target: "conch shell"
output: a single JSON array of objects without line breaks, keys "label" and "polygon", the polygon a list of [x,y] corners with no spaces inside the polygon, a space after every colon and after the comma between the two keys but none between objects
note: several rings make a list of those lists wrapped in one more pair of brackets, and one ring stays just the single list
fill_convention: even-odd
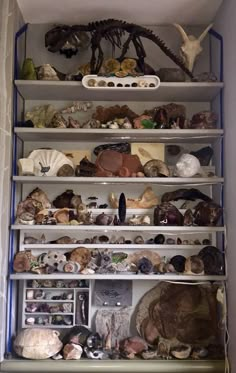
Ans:
[{"label": "conch shell", "polygon": [[[154,207],[158,204],[158,199],[154,193],[151,187],[147,187],[143,193],[138,199],[134,199],[126,198],[126,208],[142,208],[146,209]],[[114,193],[111,193],[109,197],[109,203],[110,201],[111,208],[118,208],[119,204],[119,200],[118,199],[115,195]]]}]

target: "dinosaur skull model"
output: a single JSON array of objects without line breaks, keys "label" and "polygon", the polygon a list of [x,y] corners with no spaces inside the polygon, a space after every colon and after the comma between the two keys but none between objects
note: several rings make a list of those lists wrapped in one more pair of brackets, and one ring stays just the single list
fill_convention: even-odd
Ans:
[{"label": "dinosaur skull model", "polygon": [[182,37],[183,41],[183,43],[180,49],[180,53],[182,57],[186,67],[189,69],[192,73],[196,57],[202,52],[202,50],[201,43],[206,36],[208,32],[211,28],[213,24],[210,24],[202,33],[198,38],[192,35],[187,35],[183,28],[178,24],[174,24],[174,25],[179,31]]}]

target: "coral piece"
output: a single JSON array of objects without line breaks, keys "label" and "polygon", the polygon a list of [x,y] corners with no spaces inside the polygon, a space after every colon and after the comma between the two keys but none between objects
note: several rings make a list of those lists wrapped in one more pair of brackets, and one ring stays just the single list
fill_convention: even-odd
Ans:
[{"label": "coral piece", "polygon": [[28,195],[28,197],[33,199],[34,200],[39,201],[37,202],[41,203],[43,209],[47,209],[51,208],[51,203],[48,198],[45,192],[41,190],[41,189],[37,187]]},{"label": "coral piece", "polygon": [[168,167],[163,161],[155,159],[153,159],[149,161],[144,165],[144,173],[146,177],[166,177],[170,176],[170,171]]},{"label": "coral piece", "polygon": [[224,259],[223,254],[220,250],[213,246],[207,246],[200,250],[201,251],[197,254],[202,260],[204,264],[204,270],[205,274],[210,275],[220,275],[224,274]]},{"label": "coral piece", "polygon": [[204,264],[201,258],[196,255],[191,255],[193,256],[188,257],[185,262],[185,272],[186,274],[197,275],[204,275]]},{"label": "coral piece", "polygon": [[44,64],[39,67],[37,73],[39,81],[40,80],[58,81],[60,80],[57,74],[57,73],[53,67],[49,64]]},{"label": "coral piece", "polygon": [[148,345],[145,340],[137,336],[133,337],[131,337],[124,340],[120,342],[120,350],[123,356],[129,359],[134,359],[136,355],[140,355],[143,352],[148,350]]},{"label": "coral piece", "polygon": [[211,201],[209,202],[199,202],[195,208],[194,215],[194,222],[196,225],[203,226],[215,226],[219,220],[222,215],[223,211],[223,209],[217,204]]},{"label": "coral piece", "polygon": [[36,128],[43,128],[48,127],[57,111],[56,110],[52,105],[44,105],[35,107],[30,111],[25,113],[25,120],[31,120]]},{"label": "coral piece", "polygon": [[[144,208],[146,209],[151,208],[157,205],[158,203],[158,199],[154,193],[151,187],[147,187],[139,198],[137,199],[126,198],[126,207],[129,208]],[[111,205],[112,208],[118,208],[119,202],[118,204],[118,200],[112,192],[109,197],[109,201]]]},{"label": "coral piece", "polygon": [[63,358],[66,360],[78,360],[80,359],[83,352],[83,348],[79,345],[71,343],[70,344],[66,344],[63,349]]},{"label": "coral piece", "polygon": [[217,123],[218,117],[216,113],[209,111],[204,111],[194,114],[190,122],[189,127],[193,129],[215,129],[217,125]]},{"label": "coral piece", "polygon": [[183,154],[178,160],[175,167],[174,174],[179,177],[192,177],[199,173],[201,169],[201,166],[199,161],[198,158],[190,154]]},{"label": "coral piece", "polygon": [[157,206],[154,211],[154,225],[180,226],[184,225],[183,224],[183,216],[180,212],[175,206],[168,202],[164,202]]},{"label": "coral piece", "polygon": [[73,190],[68,189],[60,195],[56,197],[57,198],[53,201],[53,205],[57,208],[73,208],[74,206],[72,204],[72,198],[76,195],[73,192]]},{"label": "coral piece", "polygon": [[20,79],[27,80],[37,80],[37,76],[35,66],[33,60],[30,58],[26,58],[23,63],[23,65],[20,74]]},{"label": "coral piece", "polygon": [[89,249],[81,247],[74,249],[70,254],[69,260],[79,263],[81,267],[81,272],[86,267],[91,260],[91,254]]},{"label": "coral piece", "polygon": [[56,330],[35,328],[35,329],[29,328],[31,329],[24,329],[19,332],[16,337],[14,341],[14,349],[17,354],[22,357],[29,359],[45,359],[49,358],[58,353],[61,349],[63,345],[59,338],[60,333]]},{"label": "coral piece", "polygon": [[94,163],[90,162],[86,156],[80,161],[80,165],[76,167],[75,173],[77,177],[78,176],[91,177],[95,176],[97,171],[97,167]]},{"label": "coral piece", "polygon": [[117,118],[128,118],[131,123],[132,123],[134,119],[138,117],[138,114],[137,114],[130,109],[127,105],[119,106],[120,105],[117,105],[106,108],[102,106],[97,106],[96,109],[95,113],[93,115],[93,119],[99,120],[101,124],[102,123],[107,123],[116,119]]}]

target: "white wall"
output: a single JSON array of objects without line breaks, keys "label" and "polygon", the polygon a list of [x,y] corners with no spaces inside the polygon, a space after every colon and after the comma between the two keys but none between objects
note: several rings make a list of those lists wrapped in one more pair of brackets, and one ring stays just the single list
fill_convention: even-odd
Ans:
[{"label": "white wall", "polygon": [[230,360],[232,372],[236,372],[236,356],[235,352],[236,346],[236,316],[235,318],[236,303],[236,229],[235,225],[236,221],[236,120],[235,122],[236,114],[235,108],[236,100],[236,0],[225,0],[218,14],[214,27],[224,37],[224,80],[225,84],[224,95],[225,147],[225,176],[226,180],[225,191],[225,196],[226,216],[228,227],[228,245],[227,252],[228,274],[229,278],[228,283],[228,296],[229,318],[230,346]]}]

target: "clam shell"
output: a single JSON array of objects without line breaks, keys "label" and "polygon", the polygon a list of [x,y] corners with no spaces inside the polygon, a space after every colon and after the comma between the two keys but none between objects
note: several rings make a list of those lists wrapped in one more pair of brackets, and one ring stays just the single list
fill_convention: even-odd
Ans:
[{"label": "clam shell", "polygon": [[34,174],[37,176],[42,176],[41,167],[40,162],[44,168],[50,167],[49,169],[46,173],[47,176],[57,176],[57,173],[60,168],[65,165],[71,166],[74,170],[74,166],[72,161],[63,154],[63,153],[53,149],[38,149],[31,152],[28,158],[33,159],[34,163]]}]

